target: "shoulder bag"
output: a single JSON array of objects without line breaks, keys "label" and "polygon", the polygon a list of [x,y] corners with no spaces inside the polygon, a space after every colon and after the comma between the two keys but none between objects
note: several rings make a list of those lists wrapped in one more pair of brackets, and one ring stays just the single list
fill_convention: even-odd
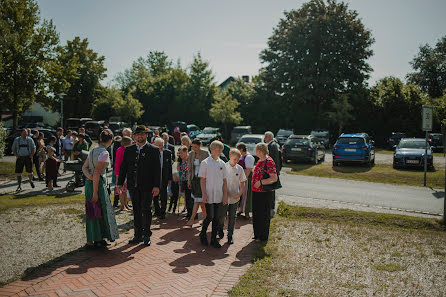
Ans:
[{"label": "shoulder bag", "polygon": [[[274,191],[278,189],[282,188],[281,181],[280,183],[279,175],[277,175],[277,180],[275,183],[267,185],[262,185],[262,189],[265,191]],[[270,176],[267,171],[267,160],[265,160],[264,170],[264,174],[263,179],[268,179]]]}]

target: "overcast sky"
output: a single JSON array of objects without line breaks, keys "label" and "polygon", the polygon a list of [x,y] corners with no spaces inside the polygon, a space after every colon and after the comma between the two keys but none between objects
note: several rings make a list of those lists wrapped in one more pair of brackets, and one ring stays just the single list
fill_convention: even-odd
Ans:
[{"label": "overcast sky", "polygon": [[[91,48],[106,57],[105,64],[108,77],[103,81],[108,84],[118,73],[131,66],[133,61],[151,51],[164,51],[174,62],[179,58],[184,68],[191,63],[193,55],[199,51],[205,59],[209,61],[216,77],[216,81],[221,82],[229,76],[256,75],[261,65],[258,54],[266,46],[266,42],[285,11],[299,8],[304,1],[278,0],[227,0],[223,1],[203,0],[161,0],[157,1],[145,0],[38,0],[42,16],[54,21],[63,43],[77,36],[88,38]],[[434,45],[438,39],[446,34],[446,0],[350,0],[350,8],[357,10],[366,27],[370,29],[376,41],[373,47],[374,55],[369,61],[374,71],[371,75],[370,83],[390,74],[402,78],[411,70],[409,63],[417,52],[420,45],[427,43]]]}]

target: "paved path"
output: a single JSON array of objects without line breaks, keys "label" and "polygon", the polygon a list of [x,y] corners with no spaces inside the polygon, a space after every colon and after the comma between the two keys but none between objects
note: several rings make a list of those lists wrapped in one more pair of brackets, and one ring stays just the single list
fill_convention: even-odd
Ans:
[{"label": "paved path", "polygon": [[235,244],[231,245],[226,244],[220,249],[200,246],[198,234],[201,227],[179,227],[184,225],[185,219],[170,215],[169,219],[160,224],[156,221],[153,227],[152,245],[148,247],[126,244],[132,234],[123,234],[115,246],[106,251],[82,251],[61,261],[24,278],[24,280],[14,282],[0,289],[0,296],[161,296],[226,296],[228,291],[238,282],[240,276],[245,273],[251,262],[253,249],[256,243],[252,241],[252,225],[246,220],[238,219],[234,236]]},{"label": "paved path", "polygon": [[443,211],[444,196],[444,190],[424,187],[419,187],[395,185],[357,181],[348,180],[333,178],[326,178],[289,174],[281,174],[281,180],[283,187],[279,192],[281,195],[281,199],[288,203],[294,204],[298,204],[299,200],[319,200],[322,207],[328,207],[325,202],[330,202],[334,201],[343,202],[346,208],[352,208],[349,206],[364,206],[370,208],[369,211],[373,211],[378,208],[396,211],[435,215],[436,216],[442,215]]}]

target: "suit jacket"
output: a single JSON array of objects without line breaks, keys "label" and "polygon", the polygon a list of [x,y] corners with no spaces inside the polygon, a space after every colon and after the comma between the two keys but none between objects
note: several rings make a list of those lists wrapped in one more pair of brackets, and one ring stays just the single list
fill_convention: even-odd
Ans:
[{"label": "suit jacket", "polygon": [[[194,160],[196,158],[195,153],[193,150],[188,154],[187,162],[187,166],[188,170],[187,173],[187,179],[189,183],[191,182],[193,177],[195,173]],[[210,155],[209,152],[203,149],[200,149],[200,153],[198,157],[200,163],[204,160]]]},{"label": "suit jacket", "polygon": [[172,154],[170,150],[168,150],[164,149],[162,154],[163,156],[162,176],[162,187],[167,186],[168,182],[171,181],[172,181]]},{"label": "suit jacket", "polygon": [[274,160],[276,166],[276,170],[278,175],[280,174],[281,166],[282,164],[279,149],[280,151],[279,145],[275,142],[277,141],[273,140],[268,145],[269,156]]},{"label": "suit jacket", "polygon": [[118,185],[123,185],[126,178],[127,178],[127,186],[129,190],[140,189],[144,191],[151,191],[155,187],[160,187],[161,177],[161,172],[160,153],[159,148],[147,142],[141,149],[140,153],[138,154],[137,144],[129,145],[125,150],[123,160],[120,167],[118,181]]},{"label": "suit jacket", "polygon": [[[166,149],[170,151],[172,155],[173,156],[174,156],[175,149],[174,145],[173,145],[169,143],[167,145],[167,149],[164,144],[164,150],[166,150]],[[175,158],[171,158],[173,159]]]}]

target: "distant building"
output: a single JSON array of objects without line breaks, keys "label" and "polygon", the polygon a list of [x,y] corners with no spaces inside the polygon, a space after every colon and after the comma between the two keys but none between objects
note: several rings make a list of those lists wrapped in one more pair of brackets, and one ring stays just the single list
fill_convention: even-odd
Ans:
[{"label": "distant building", "polygon": [[[232,76],[230,76],[219,85],[219,86],[222,90],[226,90],[229,84],[235,81],[237,79]],[[250,79],[248,75],[244,75],[240,78],[246,83],[249,83],[250,81]]]},{"label": "distant building", "polygon": [[[21,118],[19,121],[21,123],[33,123],[37,122],[42,123],[49,126],[56,126],[60,121],[60,115],[58,112],[54,112],[46,110],[42,105],[38,103],[34,103],[26,112],[22,113]],[[12,128],[13,124],[12,117],[4,117],[4,123],[5,127]]]}]

